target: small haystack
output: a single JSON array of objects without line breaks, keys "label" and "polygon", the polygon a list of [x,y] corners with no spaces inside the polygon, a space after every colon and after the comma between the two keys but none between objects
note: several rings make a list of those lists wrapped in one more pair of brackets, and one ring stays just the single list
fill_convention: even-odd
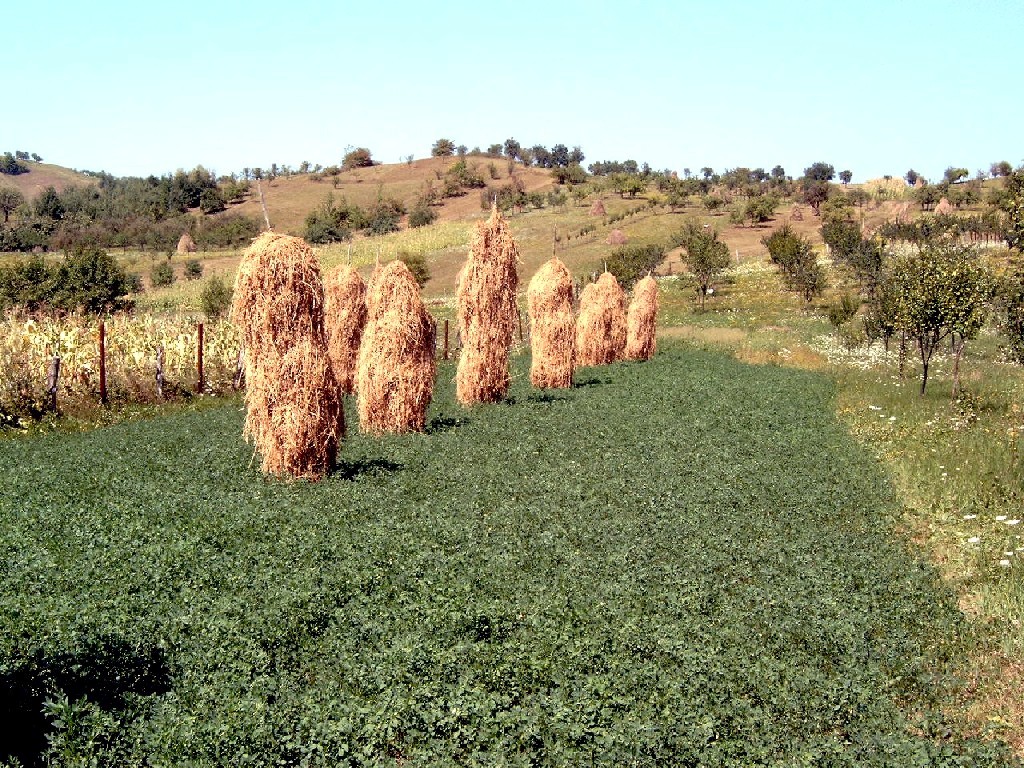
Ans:
[{"label": "small haystack", "polygon": [[624,355],[625,359],[641,361],[651,359],[654,355],[656,347],[656,321],[659,303],[658,287],[656,282],[649,274],[635,285],[627,316],[627,341]]},{"label": "small haystack", "polygon": [[181,254],[188,253],[195,253],[197,250],[197,246],[194,240],[187,231],[180,236],[177,246],[177,253]]},{"label": "small haystack", "polygon": [[367,303],[370,308],[359,351],[357,374],[358,405],[361,431],[374,434],[422,431],[425,425],[426,413],[431,400],[436,373],[435,350],[435,322],[423,304],[415,278],[402,261],[396,260],[377,268],[371,280]]},{"label": "small haystack", "polygon": [[325,304],[325,324],[328,340],[328,351],[333,371],[342,394],[351,394],[355,391],[356,373],[361,339],[367,316],[366,285],[356,270],[348,265],[339,265],[327,273],[324,280]]},{"label": "small haystack", "polygon": [[954,207],[946,197],[942,197],[934,209],[934,215],[951,215],[954,211]]},{"label": "small haystack", "polygon": [[594,202],[589,211],[590,216],[602,216],[602,217],[606,215],[606,210],[602,200],[598,198],[598,200]]},{"label": "small haystack", "polygon": [[244,433],[261,455],[263,472],[282,476],[318,478],[331,471],[344,425],[337,385],[330,367],[324,330],[324,299],[319,265],[309,246],[302,239],[265,231],[249,246],[242,258],[235,284],[232,318],[241,331],[245,354],[246,400],[247,409]]},{"label": "small haystack", "polygon": [[458,401],[466,406],[481,402],[495,402],[504,398],[510,384],[509,359],[515,329],[519,319],[516,301],[518,251],[506,221],[493,204],[490,219],[479,223],[465,264],[459,274],[456,293],[458,329],[463,346],[458,365],[456,379]]},{"label": "small haystack", "polygon": [[614,229],[609,234],[606,240],[607,244],[617,246],[627,244],[628,239],[624,232],[618,229]]},{"label": "small haystack", "polygon": [[596,282],[586,286],[581,293],[579,311],[576,327],[576,361],[578,366],[592,366],[610,363],[621,358],[626,344],[626,316],[625,295],[614,275],[605,271]]},{"label": "small haystack", "polygon": [[531,383],[536,388],[564,388],[572,386],[573,371],[575,359],[575,320],[573,312],[573,299],[574,291],[572,277],[565,265],[557,258],[553,258],[539,269],[530,282],[527,292],[529,314],[531,327],[532,361],[530,373]]}]

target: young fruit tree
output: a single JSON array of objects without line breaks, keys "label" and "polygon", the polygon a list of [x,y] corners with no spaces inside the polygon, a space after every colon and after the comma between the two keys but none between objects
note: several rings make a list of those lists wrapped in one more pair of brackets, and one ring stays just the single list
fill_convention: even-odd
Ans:
[{"label": "young fruit tree", "polygon": [[685,249],[687,266],[696,279],[700,300],[701,310],[703,311],[706,299],[719,275],[729,265],[730,257],[728,246],[719,239],[717,231],[708,226],[701,226],[694,222],[690,222],[673,236],[672,243]]},{"label": "young fruit tree", "polygon": [[784,282],[789,289],[796,291],[809,303],[815,295],[821,294],[825,287],[825,278],[824,271],[818,263],[811,243],[805,238],[796,234],[788,223],[761,240],[770,253],[771,261],[779,266]]}]

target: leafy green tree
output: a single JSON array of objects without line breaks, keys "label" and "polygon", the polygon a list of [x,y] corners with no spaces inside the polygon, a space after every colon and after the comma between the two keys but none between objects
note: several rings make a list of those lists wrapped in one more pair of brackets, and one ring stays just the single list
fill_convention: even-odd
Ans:
[{"label": "leafy green tree", "polygon": [[43,159],[39,154],[33,152],[31,156],[33,161],[40,163],[44,160]]},{"label": "leafy green tree", "polygon": [[402,250],[398,255],[399,260],[406,265],[416,281],[418,286],[422,289],[431,278],[431,272],[427,263],[425,255],[421,253],[410,253]]},{"label": "leafy green tree", "polygon": [[823,240],[837,260],[844,261],[859,247],[862,238],[860,226],[854,222],[844,217],[827,217],[822,224],[821,231]]},{"label": "leafy green tree", "polygon": [[955,244],[931,244],[914,253],[894,259],[892,265],[896,325],[917,347],[922,364],[921,395],[925,394],[931,360],[944,341],[949,339],[954,353],[953,392],[955,397],[959,389],[959,371],[962,354],[966,342],[976,337],[985,323],[996,284],[991,274],[979,260],[975,249]]},{"label": "leafy green tree", "polygon": [[769,221],[774,216],[779,203],[778,198],[773,195],[758,195],[750,199],[747,203],[744,212],[745,219],[750,221],[753,224],[761,223]]},{"label": "leafy green tree", "polygon": [[366,216],[358,206],[348,204],[344,197],[336,204],[333,194],[329,193],[324,201],[315,209],[308,214],[305,221],[304,239],[313,244],[326,244],[350,239],[353,230],[362,228],[366,222]]},{"label": "leafy green tree", "polygon": [[5,225],[9,222],[10,214],[16,210],[25,203],[24,195],[16,187],[5,185],[0,185],[0,212],[3,213]]},{"label": "leafy green tree", "polygon": [[175,275],[172,267],[170,263],[166,261],[161,261],[154,265],[150,272],[150,276],[151,282],[154,287],[164,287],[172,285],[175,280]]},{"label": "leafy green tree", "polygon": [[771,171],[770,175],[771,175],[772,180],[779,182],[784,181],[786,177],[785,169],[780,165],[776,165]]},{"label": "leafy green tree", "polygon": [[349,151],[344,155],[342,164],[345,169],[351,169],[363,167],[370,167],[374,165],[371,152],[368,148],[363,147],[359,147]]},{"label": "leafy green tree", "polygon": [[47,186],[34,201],[33,207],[35,215],[39,218],[57,221],[63,217],[65,210],[59,194],[53,186]]},{"label": "leafy green tree", "polygon": [[627,290],[640,279],[650,273],[660,265],[664,258],[665,252],[662,246],[654,244],[647,245],[628,245],[617,248],[609,255],[606,264],[600,265],[614,275],[622,287]]},{"label": "leafy green tree", "polygon": [[796,291],[809,303],[813,297],[822,293],[825,287],[825,278],[823,269],[818,263],[811,243],[805,238],[796,234],[792,227],[787,223],[764,238],[762,242],[768,250],[772,261],[779,267],[784,282],[789,289]]},{"label": "leafy green tree", "polygon": [[199,207],[204,214],[211,214],[220,212],[225,210],[226,206],[224,197],[218,188],[204,188],[200,194]]},{"label": "leafy green tree", "polygon": [[511,137],[506,139],[503,146],[505,158],[506,157],[511,160],[516,160],[521,158],[522,148],[518,141]]},{"label": "leafy green tree", "polygon": [[41,256],[36,255],[24,260],[19,260],[6,267],[0,267],[0,310],[12,306],[19,306],[33,313],[42,309],[52,300],[52,289],[53,271],[48,267]]},{"label": "leafy green tree", "polygon": [[912,168],[905,173],[904,178],[909,186],[914,186],[917,184],[918,180],[922,178],[918,172]]},{"label": "leafy green tree", "polygon": [[9,152],[0,155],[0,174],[17,175],[29,172],[29,168],[23,163],[17,160],[16,157]]},{"label": "leafy green tree", "polygon": [[999,206],[1006,215],[1005,238],[1008,246],[1019,251],[1024,251],[1024,167],[1010,174],[1007,178],[1006,188],[1000,198]]},{"label": "leafy green tree", "polygon": [[219,274],[210,278],[205,283],[201,295],[201,306],[206,317],[212,321],[225,315],[230,307],[232,298],[232,288],[227,285]]},{"label": "leafy green tree", "polygon": [[408,222],[410,228],[416,228],[429,225],[435,221],[437,217],[437,213],[424,199],[418,201],[410,212]]},{"label": "leafy green tree", "polygon": [[835,177],[835,171],[833,165],[818,161],[814,163],[804,170],[804,177],[810,181],[827,182],[832,181]]},{"label": "leafy green tree", "polygon": [[993,163],[990,167],[990,175],[994,178],[1005,177],[1010,175],[1013,171],[1011,164],[1005,160]]},{"label": "leafy green tree", "polygon": [[685,250],[687,267],[696,279],[700,299],[701,311],[705,306],[706,296],[712,291],[714,283],[723,270],[729,265],[730,257],[728,246],[720,240],[717,231],[708,225],[700,225],[694,222],[690,222],[672,237],[671,242],[672,246],[680,246]]},{"label": "leafy green tree", "polygon": [[968,177],[970,172],[967,168],[958,168],[950,166],[945,169],[944,176],[944,180],[949,184],[955,184]]},{"label": "leafy green tree", "polygon": [[844,170],[839,172],[839,178],[841,182],[844,186],[849,184],[852,180],[852,171],[848,170]]},{"label": "leafy green tree", "polygon": [[197,259],[191,259],[185,262],[184,275],[187,280],[195,280],[201,278],[203,273],[203,263]]},{"label": "leafy green tree", "polygon": [[454,142],[446,138],[439,138],[433,145],[431,149],[431,155],[434,157],[451,157],[455,152],[455,146]]},{"label": "leafy green tree", "polygon": [[801,201],[810,206],[816,216],[820,214],[820,207],[830,196],[832,192],[832,185],[826,181],[809,179],[805,179],[802,186]]},{"label": "leafy green tree", "polygon": [[52,306],[67,311],[82,311],[93,313],[116,311],[128,308],[127,295],[132,291],[132,281],[115,259],[105,251],[94,248],[81,248],[68,255],[57,267],[53,276]]}]

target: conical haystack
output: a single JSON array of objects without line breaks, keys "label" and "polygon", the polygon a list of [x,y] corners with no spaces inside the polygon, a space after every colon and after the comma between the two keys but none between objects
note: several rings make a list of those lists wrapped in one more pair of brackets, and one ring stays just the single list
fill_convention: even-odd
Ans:
[{"label": "conical haystack", "polygon": [[590,216],[606,216],[606,210],[602,200],[599,199],[594,202],[589,211]]},{"label": "conical haystack", "polygon": [[530,371],[531,385],[540,388],[571,388],[575,358],[575,320],[573,312],[573,283],[571,275],[563,263],[557,258],[553,258],[540,268],[531,280],[527,291],[528,309],[531,327],[532,362]]},{"label": "conical haystack", "polygon": [[478,225],[467,260],[459,275],[456,295],[458,327],[463,346],[458,365],[456,380],[458,401],[467,406],[480,402],[494,402],[504,398],[510,384],[509,356],[518,319],[516,300],[518,251],[506,221],[493,204],[489,220]]},{"label": "conical haystack", "polygon": [[934,215],[951,215],[954,211],[954,207],[946,197],[942,197],[934,209]]},{"label": "conical haystack", "polygon": [[325,304],[325,324],[328,340],[328,351],[332,368],[341,393],[350,395],[355,391],[356,375],[360,344],[367,315],[366,286],[357,271],[349,265],[339,265],[327,273],[324,280]]},{"label": "conical haystack", "polygon": [[627,235],[618,229],[614,229],[609,234],[606,241],[608,245],[625,245],[628,241]]},{"label": "conical haystack", "polygon": [[240,329],[245,350],[246,401],[247,409],[244,433],[261,455],[263,472],[284,476],[318,478],[331,471],[344,424],[337,384],[330,369],[323,323],[324,298],[319,266],[308,244],[301,239],[265,231],[247,249],[238,270],[231,317]]},{"label": "conical haystack", "polygon": [[576,327],[576,362],[578,366],[594,366],[614,362],[622,357],[626,341],[626,316],[625,295],[614,275],[605,271],[596,282],[586,286],[581,293],[579,311]]},{"label": "conical haystack", "polygon": [[184,253],[193,253],[197,251],[197,246],[194,240],[187,231],[180,236],[177,246],[177,253],[181,254]]},{"label": "conical haystack", "polygon": [[403,262],[396,260],[376,269],[367,299],[369,311],[359,352],[357,375],[358,404],[361,431],[374,434],[422,431],[425,425],[426,413],[431,400],[436,373],[435,350],[435,321],[424,306],[416,280]]},{"label": "conical haystack", "polygon": [[628,309],[627,320],[626,346],[624,356],[627,360],[649,360],[654,356],[656,345],[656,323],[659,301],[657,282],[649,275],[636,283],[633,292],[633,297]]}]

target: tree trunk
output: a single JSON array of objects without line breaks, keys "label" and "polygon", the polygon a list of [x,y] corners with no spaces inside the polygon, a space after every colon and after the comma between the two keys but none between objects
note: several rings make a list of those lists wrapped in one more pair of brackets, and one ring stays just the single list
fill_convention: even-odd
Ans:
[{"label": "tree trunk", "polygon": [[901,331],[900,342],[898,353],[898,375],[901,380],[905,378],[905,370],[907,351],[907,340],[905,331]]},{"label": "tree trunk", "polygon": [[954,400],[960,393],[960,363],[966,340],[961,337],[957,343],[954,335],[953,355],[953,382],[951,395]]}]

